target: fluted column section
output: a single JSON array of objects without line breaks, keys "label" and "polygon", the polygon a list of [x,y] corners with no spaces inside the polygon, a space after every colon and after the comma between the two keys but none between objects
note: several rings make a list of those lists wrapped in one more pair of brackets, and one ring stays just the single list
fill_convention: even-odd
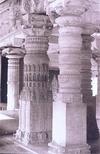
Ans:
[{"label": "fluted column section", "polygon": [[22,58],[24,54],[20,48],[9,48],[7,49],[6,50],[6,56],[8,59],[8,74],[7,89],[7,110],[11,110],[18,109],[19,107],[19,62],[20,58]]},{"label": "fluted column section", "polygon": [[[48,76],[48,62],[49,62],[47,54],[48,46],[48,38],[49,24],[50,22],[48,16],[44,15],[31,14],[29,19],[34,18],[34,23],[30,23],[32,24],[37,24],[31,28],[33,29],[30,28],[28,32],[32,31],[32,35],[31,33],[27,33],[26,39],[25,43],[26,53],[24,60],[24,87],[21,93],[20,100],[20,109],[19,124],[19,128],[17,132],[17,139],[25,144],[35,144],[44,143],[50,141],[51,137],[51,121],[52,105],[49,101],[48,90],[49,92],[48,85],[49,87]],[[27,31],[29,29],[26,29],[26,33]]]},{"label": "fluted column section", "polygon": [[[81,64],[82,54],[81,50],[82,46],[82,40],[81,35],[82,31],[81,24],[80,12],[83,11],[81,1],[77,1],[77,2],[72,1],[67,4],[65,0],[65,7],[58,7],[57,13],[61,13],[61,17],[56,18],[56,22],[59,26],[59,51],[60,49],[59,56],[59,68],[60,72],[59,77],[59,92],[56,101],[53,102],[53,124],[52,141],[53,142],[48,145],[51,147],[50,151],[51,153],[60,154],[77,154],[75,153],[82,154],[89,154],[90,152],[89,147],[87,144],[87,123],[86,116],[87,118],[86,104],[82,102],[81,80]],[[78,7],[80,7],[80,11],[77,10]],[[68,9],[67,7],[68,4]]]}]

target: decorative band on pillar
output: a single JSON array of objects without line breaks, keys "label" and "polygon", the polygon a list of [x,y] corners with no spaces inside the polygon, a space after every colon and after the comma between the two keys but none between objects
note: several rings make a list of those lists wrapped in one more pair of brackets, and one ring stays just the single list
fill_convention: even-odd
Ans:
[{"label": "decorative band on pillar", "polygon": [[25,47],[28,53],[32,53],[30,52],[34,53],[36,53],[39,54],[37,53],[45,54],[48,48],[48,38],[45,36],[27,36],[26,39],[25,43]]}]

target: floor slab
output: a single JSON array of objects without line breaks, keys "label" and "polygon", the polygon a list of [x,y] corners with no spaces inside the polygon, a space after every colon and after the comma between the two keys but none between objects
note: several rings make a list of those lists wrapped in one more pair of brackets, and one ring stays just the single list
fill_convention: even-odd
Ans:
[{"label": "floor slab", "polygon": [[[30,148],[29,150],[28,147],[23,146],[23,145],[16,142],[15,141],[13,136],[11,135],[8,136],[8,135],[4,136],[1,136],[0,139],[0,154],[48,154],[48,149],[47,145],[41,146],[40,145],[38,146],[35,145],[31,147]],[[91,146],[91,154],[100,154],[100,139],[97,140],[92,142],[90,142]]]},{"label": "floor slab", "polygon": [[0,135],[10,134],[13,133],[11,134],[15,133],[18,128],[18,110],[2,110],[4,111],[0,111]]}]

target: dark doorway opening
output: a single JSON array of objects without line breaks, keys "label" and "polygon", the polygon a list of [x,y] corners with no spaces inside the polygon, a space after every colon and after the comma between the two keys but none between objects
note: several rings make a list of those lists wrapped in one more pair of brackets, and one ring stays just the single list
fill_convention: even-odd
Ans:
[{"label": "dark doorway opening", "polygon": [[2,56],[1,61],[1,102],[3,103],[7,103],[7,78],[8,66],[8,62],[7,58]]}]

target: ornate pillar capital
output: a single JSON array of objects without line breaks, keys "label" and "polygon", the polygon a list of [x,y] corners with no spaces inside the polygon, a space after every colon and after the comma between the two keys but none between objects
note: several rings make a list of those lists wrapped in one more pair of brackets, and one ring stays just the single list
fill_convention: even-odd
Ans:
[{"label": "ornate pillar capital", "polygon": [[18,58],[19,59],[24,57],[25,53],[25,49],[22,49],[18,47],[10,47],[3,49],[3,50],[2,54],[8,58],[10,59],[14,59],[12,58],[17,59]]},{"label": "ornate pillar capital", "polygon": [[46,1],[44,0],[40,1],[42,0],[22,0],[21,5],[21,11],[24,13],[30,14],[31,13],[44,14],[45,14]]},{"label": "ornate pillar capital", "polygon": [[[80,17],[79,16],[75,16],[71,15],[73,16],[61,16],[56,19],[56,23],[60,26],[60,28],[68,26],[73,26],[79,27],[80,26],[81,27],[82,26],[82,22]],[[70,27],[70,28],[71,28],[72,27]]]},{"label": "ornate pillar capital", "polygon": [[48,16],[46,15],[33,14],[29,14],[27,24],[25,24],[23,28],[23,32],[27,34],[27,35],[34,36],[49,36],[50,32],[52,28],[52,25]]},{"label": "ornate pillar capital", "polygon": [[69,0],[71,1],[67,0],[63,0],[59,2],[60,1],[54,0],[53,2],[49,0],[48,1],[48,6],[50,9],[50,10],[54,11],[58,14],[62,16],[63,15],[73,15],[77,16],[78,14],[78,16],[85,12],[88,8],[89,6],[89,2],[90,1],[86,0],[84,2],[81,0],[73,1],[75,0]]}]

